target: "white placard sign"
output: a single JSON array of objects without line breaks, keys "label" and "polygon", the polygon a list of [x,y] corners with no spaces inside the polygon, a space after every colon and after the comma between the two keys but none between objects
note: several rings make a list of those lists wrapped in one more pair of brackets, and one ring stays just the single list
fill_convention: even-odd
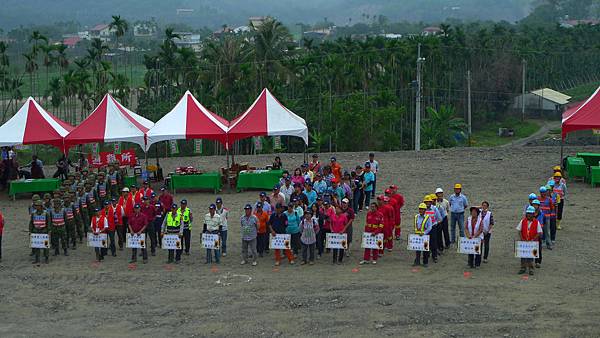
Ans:
[{"label": "white placard sign", "polygon": [[515,257],[520,258],[539,258],[539,241],[515,241]]},{"label": "white placard sign", "polygon": [[362,242],[361,247],[367,249],[380,249],[380,250],[384,248],[383,243],[384,237],[385,236],[381,233],[378,234],[365,232],[362,237]]},{"label": "white placard sign", "polygon": [[33,248],[37,248],[46,249],[50,248],[50,242],[49,235],[47,234],[39,234],[33,233],[31,234],[30,235],[30,247]]},{"label": "white placard sign", "polygon": [[269,248],[272,249],[290,249],[291,241],[291,235],[289,234],[277,234],[274,236],[269,236],[270,238]]},{"label": "white placard sign", "polygon": [[176,234],[164,234],[162,238],[162,248],[164,249],[171,250],[175,250],[182,249],[181,242],[181,238]]},{"label": "white placard sign", "polygon": [[347,234],[331,233],[327,233],[326,236],[326,248],[331,249],[347,249]]},{"label": "white placard sign", "polygon": [[202,247],[206,249],[212,249],[216,250],[220,249],[220,238],[219,234],[211,234],[206,233],[202,234]]},{"label": "white placard sign", "polygon": [[468,254],[481,255],[481,239],[479,238],[474,238],[470,239],[465,237],[460,237],[459,242],[458,249],[458,253],[464,254]]},{"label": "white placard sign", "polygon": [[95,234],[93,233],[88,233],[87,236],[87,245],[88,247],[101,248],[107,248],[108,246],[108,241],[107,237],[108,237],[106,233]]},{"label": "white placard sign", "polygon": [[139,234],[139,235],[128,233],[127,236],[127,240],[126,247],[131,248],[138,248],[145,249],[146,247],[146,238],[145,234]]},{"label": "white placard sign", "polygon": [[422,235],[422,236],[415,234],[409,234],[407,241],[407,250],[416,251],[430,251],[429,244],[430,239],[429,235]]}]

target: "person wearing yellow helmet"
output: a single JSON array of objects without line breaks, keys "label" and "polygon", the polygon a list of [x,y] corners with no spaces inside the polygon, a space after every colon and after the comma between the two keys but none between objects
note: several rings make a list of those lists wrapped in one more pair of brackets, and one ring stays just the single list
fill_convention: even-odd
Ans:
[{"label": "person wearing yellow helmet", "polygon": [[439,229],[441,228],[440,223],[441,219],[441,215],[438,209],[434,204],[435,199],[435,194],[430,194],[425,197],[424,202],[427,208],[425,214],[429,216],[430,220],[431,220],[432,228],[429,234],[430,236],[430,249],[432,258],[434,263],[437,263],[438,251],[438,237]]},{"label": "person wearing yellow helmet", "polygon": [[[418,212],[415,216],[413,225],[414,229],[414,233],[420,236],[429,235],[432,228],[432,224],[430,216],[426,214],[427,207],[426,203],[420,203],[418,207]],[[419,266],[421,263],[421,251],[415,251],[415,258],[413,266]],[[423,251],[423,266],[426,267],[428,266],[429,255],[429,251]]]},{"label": "person wearing yellow helmet", "polygon": [[561,222],[563,214],[565,200],[567,192],[567,187],[565,179],[563,178],[560,170],[558,171],[555,170],[552,179],[554,182],[553,192],[557,194],[556,217],[556,229],[561,231]]},{"label": "person wearing yellow helmet", "polygon": [[460,237],[464,237],[464,215],[465,211],[468,207],[468,201],[466,196],[462,194],[462,184],[458,183],[454,185],[454,194],[449,197],[450,211],[451,215],[450,216],[451,243],[456,243],[456,233],[457,223],[459,228]]}]

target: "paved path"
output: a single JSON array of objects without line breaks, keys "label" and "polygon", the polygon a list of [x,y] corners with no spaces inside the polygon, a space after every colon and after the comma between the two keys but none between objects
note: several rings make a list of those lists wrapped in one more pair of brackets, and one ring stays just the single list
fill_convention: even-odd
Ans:
[{"label": "paved path", "polygon": [[518,139],[512,142],[503,145],[500,147],[519,147],[524,146],[531,142],[542,138],[546,136],[546,135],[550,130],[560,128],[561,124],[561,121],[547,121],[541,127],[538,131],[531,135],[525,138]]}]

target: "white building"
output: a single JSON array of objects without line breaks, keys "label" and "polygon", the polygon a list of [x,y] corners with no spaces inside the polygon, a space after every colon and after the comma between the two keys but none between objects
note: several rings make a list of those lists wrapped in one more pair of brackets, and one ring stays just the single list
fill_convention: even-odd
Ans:
[{"label": "white building", "polygon": [[556,117],[561,115],[569,101],[572,97],[549,88],[542,88],[531,92],[524,95],[520,95],[514,98],[512,108],[520,112],[524,103],[526,114],[539,117],[543,116],[546,117]]}]

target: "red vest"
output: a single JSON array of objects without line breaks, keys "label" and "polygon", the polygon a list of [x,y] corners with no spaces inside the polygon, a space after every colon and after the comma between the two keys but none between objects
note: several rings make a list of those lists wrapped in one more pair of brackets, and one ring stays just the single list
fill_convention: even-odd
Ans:
[{"label": "red vest", "polygon": [[124,209],[125,215],[129,217],[133,212],[133,198],[131,194],[128,194],[127,196],[127,200],[123,200],[125,199],[121,196],[119,199],[118,204],[119,205]]},{"label": "red vest", "polygon": [[529,229],[528,230],[527,226],[529,222],[527,218],[523,218],[521,222],[521,239],[524,241],[533,241],[538,234],[537,230],[538,228],[539,223],[537,219],[535,218],[531,221],[531,225]]},{"label": "red vest", "polygon": [[92,217],[91,222],[91,228],[92,232],[97,233],[95,232],[101,233],[105,230],[104,227],[105,216],[103,215],[98,216],[100,217],[94,216]]},{"label": "red vest", "polygon": [[107,218],[108,223],[109,227],[109,231],[114,231],[115,229],[115,211],[111,204],[110,206],[109,204],[109,208],[107,213],[106,208],[103,209],[101,214],[103,218],[104,217]]}]

